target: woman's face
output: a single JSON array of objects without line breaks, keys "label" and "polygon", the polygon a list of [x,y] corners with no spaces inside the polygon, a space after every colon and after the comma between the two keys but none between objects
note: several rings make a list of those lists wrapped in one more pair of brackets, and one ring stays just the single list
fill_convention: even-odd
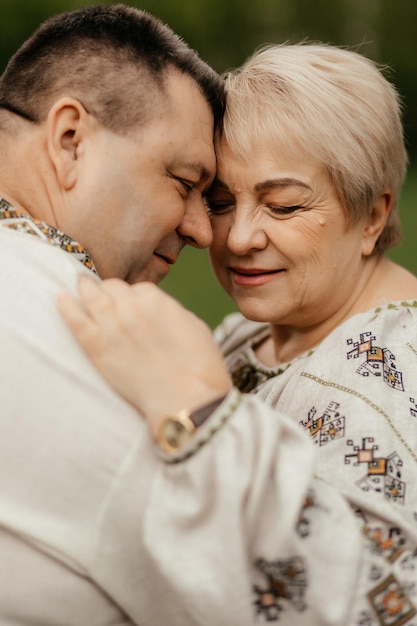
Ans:
[{"label": "woman's face", "polygon": [[210,211],[214,239],[210,251],[211,261],[219,282],[236,303],[241,312],[250,319],[298,327],[310,327],[334,316],[355,298],[363,267],[365,218],[353,226],[348,226],[344,210],[324,168],[302,155],[297,159],[277,156],[265,149],[253,150],[249,158],[234,154],[223,139],[219,146],[217,178],[207,198]]}]

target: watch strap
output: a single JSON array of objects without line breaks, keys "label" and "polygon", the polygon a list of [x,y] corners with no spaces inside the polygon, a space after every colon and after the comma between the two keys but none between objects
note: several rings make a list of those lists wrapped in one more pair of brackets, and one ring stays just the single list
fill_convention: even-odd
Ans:
[{"label": "watch strap", "polygon": [[186,409],[184,409],[173,415],[167,415],[160,423],[155,436],[156,441],[163,450],[168,453],[176,452],[184,446],[193,436],[197,428],[202,425],[218,406],[222,403],[226,396],[221,396],[192,412]]},{"label": "watch strap", "polygon": [[189,418],[193,423],[196,429],[203,424],[207,419],[217,408],[225,399],[226,395],[220,397],[201,407],[194,411],[189,415]]}]

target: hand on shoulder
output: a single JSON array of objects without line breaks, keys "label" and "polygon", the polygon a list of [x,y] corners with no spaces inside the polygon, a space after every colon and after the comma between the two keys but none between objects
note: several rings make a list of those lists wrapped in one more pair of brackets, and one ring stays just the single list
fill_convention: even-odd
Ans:
[{"label": "hand on shoulder", "polygon": [[231,389],[231,381],[220,351],[213,338],[211,331],[205,323],[152,283],[140,283],[130,286],[118,279],[111,279],[98,283],[82,276],[79,282],[80,301],[75,300],[70,294],[60,294],[58,304],[60,312],[79,344],[110,385],[147,418],[154,432],[164,414],[175,412],[185,408],[192,410],[225,394]]}]

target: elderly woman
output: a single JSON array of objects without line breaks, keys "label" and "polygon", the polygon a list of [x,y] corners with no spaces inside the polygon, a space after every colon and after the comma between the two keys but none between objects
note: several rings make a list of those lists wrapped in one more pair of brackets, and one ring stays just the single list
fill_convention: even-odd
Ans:
[{"label": "elderly woman", "polygon": [[[271,46],[255,54],[243,67],[227,76],[228,104],[222,130],[217,138],[218,174],[206,198],[214,231],[210,255],[218,280],[235,301],[241,313],[228,317],[216,333],[234,384],[232,391],[219,355],[205,327],[170,298],[148,283],[131,287],[110,280],[99,285],[84,281],[80,286],[84,310],[66,295],[59,307],[78,341],[109,382],[147,418],[153,435],[163,449],[152,467],[144,454],[143,472],[150,472],[147,496],[141,499],[144,523],[138,531],[138,554],[149,569],[151,584],[140,587],[150,624],[250,624],[274,621],[292,625],[414,625],[417,618],[417,488],[414,479],[417,461],[417,279],[383,255],[400,237],[397,206],[407,164],[397,94],[372,62],[355,53],[325,45]],[[155,602],[152,592],[156,585],[165,601]]]},{"label": "elderly woman", "polygon": [[[260,397],[290,416],[305,429],[319,450],[319,474],[342,486],[351,485],[396,504],[398,510],[417,518],[417,487],[414,478],[417,467],[417,316],[417,279],[383,254],[400,239],[398,203],[407,164],[396,92],[370,61],[355,53],[323,46],[308,45],[268,48],[251,58],[242,69],[228,77],[228,106],[222,134],[218,141],[218,175],[208,198],[214,237],[210,253],[216,276],[242,313],[228,318],[217,333],[236,387],[245,392],[257,392]],[[264,323],[255,325],[246,319]]]}]

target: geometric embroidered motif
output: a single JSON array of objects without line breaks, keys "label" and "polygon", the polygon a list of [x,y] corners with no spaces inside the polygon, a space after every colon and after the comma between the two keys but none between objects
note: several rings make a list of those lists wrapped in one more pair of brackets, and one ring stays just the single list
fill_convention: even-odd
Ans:
[{"label": "geometric embroidered motif", "polygon": [[411,404],[410,411],[410,413],[413,417],[417,417],[417,404],[414,398],[410,396],[409,400]]},{"label": "geometric embroidered motif", "polygon": [[378,445],[373,445],[369,448],[366,447],[367,442],[373,443],[375,438],[369,437],[362,438],[362,446],[354,446],[353,440],[348,440],[346,444],[353,448],[354,453],[345,455],[345,465],[351,464],[351,459],[355,460],[354,465],[364,464],[367,468],[367,472],[365,476],[357,482],[361,489],[365,491],[373,490],[380,493],[383,493],[386,498],[402,505],[405,503],[405,482],[401,481],[403,463],[398,454],[394,452],[387,457],[378,457],[374,455],[378,449]]},{"label": "geometric embroidered motif", "polygon": [[374,551],[384,557],[388,562],[392,563],[397,560],[404,550],[405,539],[400,529],[395,527],[385,528],[383,526],[376,523],[370,524],[366,523],[363,529],[364,534],[370,539],[373,545],[373,551]]},{"label": "geometric embroidered motif", "polygon": [[315,499],[315,496],[312,490],[309,491],[304,500],[295,528],[298,535],[303,538],[307,537],[310,533],[310,521],[308,515],[309,510],[313,507],[317,506]]},{"label": "geometric embroidered motif", "polygon": [[283,601],[289,602],[295,609],[301,612],[307,607],[304,598],[307,583],[307,579],[303,561],[299,556],[284,560],[278,560],[269,562],[263,559],[258,559],[255,564],[258,569],[265,575],[267,583],[266,588],[261,588],[255,584],[254,589],[257,596],[255,603],[257,609],[257,613],[262,615],[266,621],[277,621],[281,613],[285,608]]},{"label": "geometric embroidered motif", "polygon": [[322,446],[336,439],[343,438],[345,433],[345,417],[340,414],[338,410],[340,406],[337,402],[331,401],[321,416],[316,417],[317,411],[314,405],[309,411],[306,420],[302,420],[298,423],[309,433],[312,440],[316,445]]},{"label": "geometric embroidered motif", "polygon": [[377,616],[381,626],[401,626],[417,614],[417,612],[401,586],[392,574],[390,575],[368,594],[369,599]]},{"label": "geometric embroidered motif", "polygon": [[47,243],[58,247],[71,254],[84,265],[95,273],[97,273],[92,259],[88,252],[77,242],[61,231],[15,209],[4,199],[0,197],[0,227],[5,228],[38,237]]},{"label": "geometric embroidered motif", "polygon": [[354,358],[355,359],[363,356],[365,360],[355,372],[365,377],[372,375],[376,377],[381,377],[391,388],[404,391],[402,376],[401,372],[397,371],[394,354],[387,348],[383,348],[373,345],[375,337],[368,331],[360,334],[360,340],[355,342],[351,338],[347,340],[347,344],[354,347],[346,354],[348,359]]}]

